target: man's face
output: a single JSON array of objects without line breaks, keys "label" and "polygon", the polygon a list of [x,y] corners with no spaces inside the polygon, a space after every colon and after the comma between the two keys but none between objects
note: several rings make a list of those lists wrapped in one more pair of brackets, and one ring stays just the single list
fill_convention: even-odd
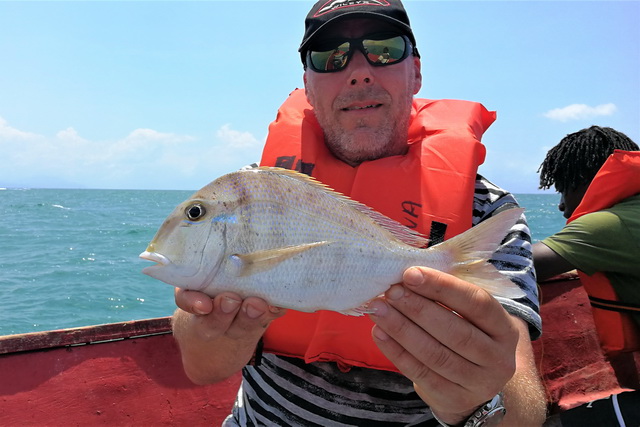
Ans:
[{"label": "man's face", "polygon": [[568,219],[572,216],[575,210],[581,202],[584,196],[589,185],[587,184],[583,184],[574,190],[567,190],[560,192],[561,196],[561,199],[558,207],[561,212],[563,212],[563,216]]},{"label": "man's face", "polygon": [[[361,52],[355,51],[346,68],[338,72],[328,73],[317,73],[308,67],[304,75],[304,80],[307,97],[325,134],[325,140],[329,148],[336,157],[353,166],[365,161],[390,156],[404,154],[407,149],[407,135],[413,96],[421,88],[420,59],[411,55],[401,62],[392,65],[375,67],[369,64]],[[389,25],[377,20],[365,19],[343,20],[324,29],[315,39],[343,37],[348,38],[356,38],[383,31],[394,30]]]}]

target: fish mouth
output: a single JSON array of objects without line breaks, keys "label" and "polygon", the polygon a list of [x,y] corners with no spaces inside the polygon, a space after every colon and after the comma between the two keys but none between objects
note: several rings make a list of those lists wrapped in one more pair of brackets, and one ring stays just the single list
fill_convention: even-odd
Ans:
[{"label": "fish mouth", "polygon": [[185,289],[196,290],[200,290],[205,287],[206,282],[199,283],[194,287],[192,278],[193,279],[198,277],[199,272],[197,268],[186,266],[179,266],[173,263],[169,258],[162,254],[156,252],[144,251],[138,256],[142,259],[156,263],[142,269],[142,273],[176,287]]},{"label": "fish mouth", "polygon": [[171,264],[171,261],[165,256],[161,254],[154,252],[144,251],[138,256],[142,259],[143,259],[154,262],[157,264],[165,266]]}]

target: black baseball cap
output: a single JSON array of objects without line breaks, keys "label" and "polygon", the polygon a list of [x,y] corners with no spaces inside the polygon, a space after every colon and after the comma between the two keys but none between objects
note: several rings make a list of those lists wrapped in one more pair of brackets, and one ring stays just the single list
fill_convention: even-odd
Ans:
[{"label": "black baseball cap", "polygon": [[312,39],[316,36],[318,32],[328,24],[339,19],[352,18],[369,18],[378,19],[391,24],[400,30],[401,34],[406,35],[415,48],[416,42],[410,24],[408,16],[401,1],[399,0],[319,0],[312,7],[305,20],[305,31],[302,42],[299,49],[304,64],[306,52]]}]

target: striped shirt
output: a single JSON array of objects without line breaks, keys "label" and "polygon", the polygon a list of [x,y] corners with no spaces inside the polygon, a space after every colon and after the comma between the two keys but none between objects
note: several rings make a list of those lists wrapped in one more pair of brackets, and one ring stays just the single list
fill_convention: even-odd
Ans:
[{"label": "striped shirt", "polygon": [[[354,367],[345,373],[334,363],[306,363],[301,359],[265,354],[259,366],[246,366],[243,370],[243,379],[232,414],[223,422],[223,427],[240,426],[316,426],[321,427],[342,426],[438,426],[428,407],[416,394],[411,381],[399,373]],[[532,265],[531,237],[524,215],[511,230],[490,261],[499,270],[525,291],[527,296],[517,300],[497,298],[508,312],[521,318],[529,324],[531,339],[539,338],[541,330],[536,282]],[[473,212],[473,226],[503,210],[518,206],[515,197],[478,175],[475,188]]]}]

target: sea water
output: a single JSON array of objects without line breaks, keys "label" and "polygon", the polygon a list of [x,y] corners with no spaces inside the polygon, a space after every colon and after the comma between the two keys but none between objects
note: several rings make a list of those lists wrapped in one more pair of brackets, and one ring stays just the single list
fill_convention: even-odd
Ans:
[{"label": "sea water", "polygon": [[[137,257],[145,248],[163,221],[176,205],[191,195],[192,191],[39,189],[2,189],[0,195],[0,335],[5,335],[100,324],[171,315],[175,309],[173,287],[142,274],[141,269],[151,264]],[[558,196],[551,194],[524,194],[515,196],[525,209],[534,242],[559,231],[565,221],[557,209]]]}]

